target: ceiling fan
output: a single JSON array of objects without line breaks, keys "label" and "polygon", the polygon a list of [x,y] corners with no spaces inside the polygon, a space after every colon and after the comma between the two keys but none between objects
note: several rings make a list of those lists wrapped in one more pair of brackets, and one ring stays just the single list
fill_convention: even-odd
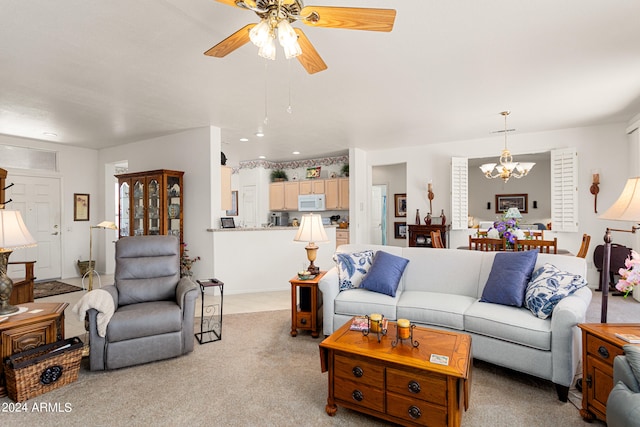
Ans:
[{"label": "ceiling fan", "polygon": [[222,58],[250,41],[260,48],[259,55],[269,59],[275,59],[275,39],[278,38],[287,58],[296,57],[305,69],[311,74],[325,70],[327,66],[301,29],[293,28],[290,24],[299,20],[310,26],[389,32],[393,29],[396,11],[392,9],[359,8],[324,6],[304,6],[302,0],[215,0],[228,5],[234,6],[255,12],[261,20],[256,24],[248,24],[205,52],[205,55]]}]

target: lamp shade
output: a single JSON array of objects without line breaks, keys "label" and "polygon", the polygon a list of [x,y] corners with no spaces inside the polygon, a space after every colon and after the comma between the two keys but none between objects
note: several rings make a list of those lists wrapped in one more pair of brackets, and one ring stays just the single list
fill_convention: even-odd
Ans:
[{"label": "lamp shade", "polygon": [[300,227],[293,241],[308,242],[330,242],[325,231],[321,216],[316,214],[306,214],[302,216]]},{"label": "lamp shade", "polygon": [[104,221],[95,226],[95,228],[102,228],[116,230],[118,229],[115,223],[110,221]]},{"label": "lamp shade", "polygon": [[508,209],[504,216],[506,218],[522,219],[522,216],[518,208],[513,207]]},{"label": "lamp shade", "polygon": [[635,177],[633,178],[629,178],[621,194],[612,206],[598,217],[602,219],[637,222],[636,223],[640,222],[640,177]]},{"label": "lamp shade", "polygon": [[34,246],[38,243],[32,236],[24,223],[20,212],[16,211],[0,209],[0,252],[7,252],[19,248]]}]

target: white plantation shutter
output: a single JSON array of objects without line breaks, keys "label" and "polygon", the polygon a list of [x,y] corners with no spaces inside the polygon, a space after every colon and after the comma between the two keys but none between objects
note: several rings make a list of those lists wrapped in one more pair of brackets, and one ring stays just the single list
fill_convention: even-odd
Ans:
[{"label": "white plantation shutter", "polygon": [[551,150],[551,204],[552,230],[557,231],[578,231],[578,193],[577,170],[577,153],[575,148],[567,148],[569,149]]},{"label": "white plantation shutter", "polygon": [[453,230],[468,229],[468,158],[452,157],[451,168],[451,225]]}]

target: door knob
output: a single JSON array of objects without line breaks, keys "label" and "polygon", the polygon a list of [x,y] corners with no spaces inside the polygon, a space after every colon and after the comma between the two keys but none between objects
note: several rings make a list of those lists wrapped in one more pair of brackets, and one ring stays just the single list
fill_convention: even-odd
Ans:
[{"label": "door knob", "polygon": [[56,231],[56,232],[50,234],[54,235],[54,236],[59,234],[60,233]]}]

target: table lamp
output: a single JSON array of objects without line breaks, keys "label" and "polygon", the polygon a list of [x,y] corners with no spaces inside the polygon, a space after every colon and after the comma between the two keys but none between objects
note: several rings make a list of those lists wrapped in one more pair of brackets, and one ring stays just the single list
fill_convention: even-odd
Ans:
[{"label": "table lamp", "polygon": [[513,207],[508,209],[504,216],[504,218],[509,219],[521,219],[523,218],[518,208]]},{"label": "table lamp", "polygon": [[[633,222],[637,224],[640,223],[640,177],[629,178],[621,194],[612,206],[598,217],[602,219]],[[601,323],[607,323],[607,310],[609,283],[611,248],[611,231],[629,232],[635,233],[639,226],[633,225],[630,230],[607,228],[604,237],[605,246],[604,244],[602,271],[602,296]]]},{"label": "table lamp", "polygon": [[316,259],[318,248],[316,242],[320,243],[329,242],[328,238],[325,231],[321,216],[316,214],[304,214],[302,217],[300,226],[294,240],[300,242],[308,242],[308,244],[305,248],[307,252],[307,257],[310,262],[309,267],[306,269],[312,274],[319,274],[319,268],[313,264]]},{"label": "table lamp", "polygon": [[94,272],[98,277],[99,281],[100,279],[99,275],[95,269],[95,267],[92,255],[92,230],[95,228],[108,229],[117,230],[118,228],[114,222],[104,221],[94,226],[90,226],[90,247],[89,268],[83,276],[83,288],[84,286],[84,278],[89,273],[89,278],[88,289],[90,292],[93,288],[93,278]]},{"label": "table lamp", "polygon": [[24,223],[20,212],[0,209],[0,315],[10,314],[18,311],[18,307],[10,305],[9,302],[13,287],[13,281],[7,275],[8,259],[13,250],[19,248],[35,246],[37,242],[32,236]]}]

